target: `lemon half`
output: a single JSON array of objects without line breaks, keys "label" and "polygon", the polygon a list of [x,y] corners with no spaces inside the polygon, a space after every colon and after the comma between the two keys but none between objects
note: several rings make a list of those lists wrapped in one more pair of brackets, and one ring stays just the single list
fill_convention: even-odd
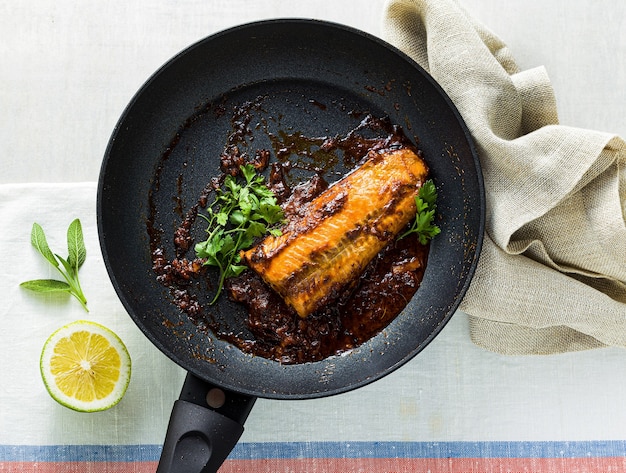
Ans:
[{"label": "lemon half", "polygon": [[80,320],[64,326],[53,333],[44,344],[40,360],[40,369],[45,386],[52,398],[64,406],[80,412],[90,412],[101,411],[112,407],[118,403],[124,395],[130,380],[131,370],[131,361],[130,356],[122,340],[111,330],[94,322]]}]

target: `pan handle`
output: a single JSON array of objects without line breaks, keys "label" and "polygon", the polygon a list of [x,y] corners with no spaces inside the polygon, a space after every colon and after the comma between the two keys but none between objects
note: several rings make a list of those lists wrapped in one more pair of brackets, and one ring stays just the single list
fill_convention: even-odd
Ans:
[{"label": "pan handle", "polygon": [[190,373],[188,373],[179,398],[174,405],[170,419],[158,467],[156,473],[216,473],[238,441],[244,430],[243,425],[257,398],[225,390],[204,381]]}]

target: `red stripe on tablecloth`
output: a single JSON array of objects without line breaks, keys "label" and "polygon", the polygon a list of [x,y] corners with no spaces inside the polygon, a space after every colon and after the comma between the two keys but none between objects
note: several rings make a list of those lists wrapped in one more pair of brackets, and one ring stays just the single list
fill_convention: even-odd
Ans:
[{"label": "red stripe on tablecloth", "polygon": [[0,473],[155,473],[158,462],[85,462],[79,461],[77,462],[0,462]]},{"label": "red stripe on tablecloth", "polygon": [[[220,470],[220,473],[409,473],[417,472],[424,473],[589,473],[626,471],[626,457],[588,457],[584,458],[424,458],[415,459],[397,458],[375,459],[371,458],[355,459],[314,458],[300,459],[234,460],[228,460]],[[114,463],[92,462],[0,462],[0,472],[7,473],[155,473],[157,462],[118,462]]]},{"label": "red stripe on tablecloth", "polygon": [[272,460],[228,460],[220,470],[220,473],[322,473],[457,473],[580,473],[621,472],[626,471],[626,457],[596,457],[594,458],[480,458],[422,459],[332,459],[324,458]]}]

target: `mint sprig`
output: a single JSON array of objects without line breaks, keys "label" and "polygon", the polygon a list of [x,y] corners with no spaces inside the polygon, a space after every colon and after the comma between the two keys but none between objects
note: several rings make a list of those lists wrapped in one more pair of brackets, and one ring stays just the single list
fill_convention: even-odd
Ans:
[{"label": "mint sprig", "polygon": [[199,213],[208,223],[206,240],[195,245],[196,256],[204,260],[204,265],[217,267],[220,273],[217,290],[211,304],[215,303],[222,291],[225,279],[240,275],[247,267],[241,264],[240,251],[251,247],[255,239],[269,233],[280,237],[281,231],[274,226],[284,220],[283,209],[278,205],[274,193],[266,187],[264,177],[256,172],[252,165],[248,164],[240,167],[243,180],[227,175],[221,187],[216,190],[216,198],[206,209],[206,215]]},{"label": "mint sprig", "polygon": [[82,291],[78,277],[78,271],[85,261],[86,251],[80,219],[76,219],[68,226],[67,235],[68,257],[64,258],[52,252],[48,244],[43,228],[37,223],[33,223],[31,234],[31,243],[38,251],[62,276],[64,281],[52,279],[38,279],[22,282],[20,286],[31,291],[42,293],[68,293],[77,299],[83,308],[88,312],[87,301]]}]

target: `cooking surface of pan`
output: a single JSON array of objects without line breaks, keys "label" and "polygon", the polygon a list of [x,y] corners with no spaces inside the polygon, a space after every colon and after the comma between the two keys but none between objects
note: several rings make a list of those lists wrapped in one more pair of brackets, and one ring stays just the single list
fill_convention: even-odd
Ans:
[{"label": "cooking surface of pan", "polygon": [[[318,397],[347,391],[378,379],[413,358],[437,335],[457,308],[473,274],[482,239],[484,212],[482,181],[477,158],[467,130],[452,103],[428,74],[404,55],[375,37],[343,26],[308,20],[274,20],[236,27],[200,41],[169,61],[146,82],[127,107],[114,131],[103,162],[98,191],[98,225],[105,264],[121,302],[144,334],[171,359],[198,377],[225,388],[254,396],[288,399]],[[244,353],[193,323],[173,304],[167,288],[157,282],[152,266],[149,222],[153,221],[167,250],[170,237],[185,211],[193,205],[210,179],[219,174],[219,157],[233,129],[233,109],[252,102],[248,153],[259,148],[273,149],[278,136],[332,136],[349,132],[368,113],[402,126],[407,137],[419,144],[439,192],[438,211],[442,233],[433,240],[426,272],[419,290],[400,315],[378,335],[349,353],[314,363],[286,365]],[[243,308],[223,296],[209,314],[235,330],[245,331]],[[328,163],[328,176],[340,177],[347,169],[341,160]],[[293,177],[306,178],[306,171]]]}]

